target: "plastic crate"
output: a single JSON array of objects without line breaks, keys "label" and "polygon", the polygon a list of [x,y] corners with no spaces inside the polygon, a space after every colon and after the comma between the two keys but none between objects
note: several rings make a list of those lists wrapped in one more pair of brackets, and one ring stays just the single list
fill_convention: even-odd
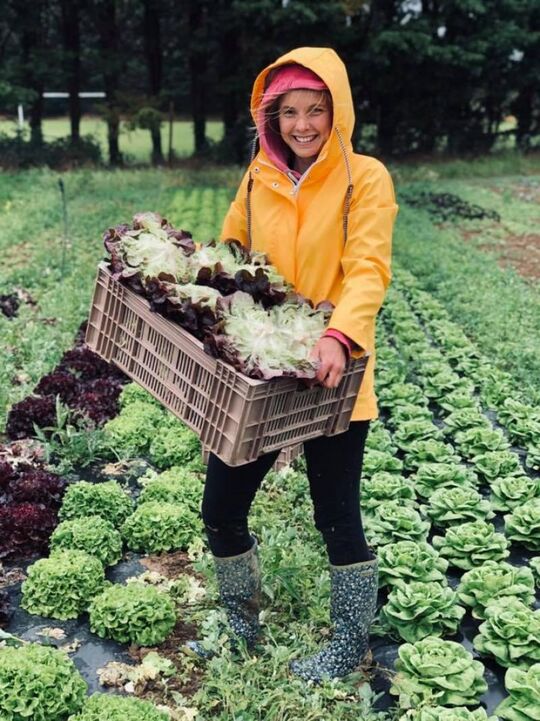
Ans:
[{"label": "plastic crate", "polygon": [[[279,455],[273,465],[273,470],[279,470],[291,464],[296,458],[302,454],[303,450],[303,443],[298,443],[296,444],[282,449]],[[209,449],[203,448],[202,455],[203,463],[207,464],[210,452]]]},{"label": "plastic crate", "polygon": [[350,361],[340,384],[335,390],[319,386],[309,388],[295,378],[280,378],[267,381],[254,380],[240,373],[227,364],[206,354],[201,343],[178,325],[151,311],[148,301],[113,278],[105,263],[100,263],[86,336],[88,346],[106,360],[112,362],[143,387],[199,435],[202,444],[231,466],[244,464],[269,451],[282,449],[316,436],[337,434],[347,430],[367,361],[367,356]]}]

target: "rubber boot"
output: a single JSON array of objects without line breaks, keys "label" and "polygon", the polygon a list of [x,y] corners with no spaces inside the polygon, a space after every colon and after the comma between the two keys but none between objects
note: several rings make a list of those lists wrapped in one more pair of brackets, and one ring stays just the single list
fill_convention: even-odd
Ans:
[{"label": "rubber boot", "polygon": [[[248,648],[252,648],[256,642],[260,632],[259,618],[261,583],[257,541],[254,538],[254,544],[249,550],[239,555],[228,557],[221,557],[213,556],[215,567],[221,603],[226,611],[229,623],[234,638],[244,640]],[[199,656],[207,658],[214,655],[201,647],[200,641],[189,641],[185,644],[189,650]]]},{"label": "rubber boot", "polygon": [[355,670],[364,658],[369,649],[369,628],[375,615],[378,589],[378,563],[375,559],[344,566],[330,566],[331,580],[331,619],[334,625],[334,631],[331,641],[318,653],[304,659],[291,661],[290,667],[293,673],[307,680],[320,681],[324,678],[343,677]]}]

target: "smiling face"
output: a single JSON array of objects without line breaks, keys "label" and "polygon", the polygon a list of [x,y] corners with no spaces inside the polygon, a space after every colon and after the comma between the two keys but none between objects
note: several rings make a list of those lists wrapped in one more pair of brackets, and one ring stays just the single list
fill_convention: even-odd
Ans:
[{"label": "smiling face", "polygon": [[329,93],[317,91],[298,89],[284,94],[280,100],[279,109],[279,129],[283,140],[296,156],[296,169],[303,171],[315,160],[330,134],[332,125],[332,111]]}]

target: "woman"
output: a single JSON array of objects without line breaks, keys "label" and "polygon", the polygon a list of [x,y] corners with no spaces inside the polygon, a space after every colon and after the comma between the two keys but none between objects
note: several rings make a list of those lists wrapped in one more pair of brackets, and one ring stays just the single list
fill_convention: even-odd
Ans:
[{"label": "woman", "polygon": [[[299,48],[288,53],[263,70],[254,83],[251,106],[261,148],[252,161],[223,224],[222,238],[236,238],[254,250],[265,252],[281,274],[314,303],[329,299],[335,306],[328,329],[312,351],[320,364],[317,377],[328,388],[338,386],[349,355],[368,351],[371,355],[348,431],[337,436],[316,438],[303,444],[316,524],[326,543],[331,573],[331,615],[335,628],[331,642],[315,656],[291,662],[291,671],[308,680],[343,676],[354,670],[368,650],[368,631],[375,612],[377,592],[377,559],[370,553],[363,533],[359,501],[359,488],[364,446],[370,419],[377,418],[377,406],[373,388],[375,319],[390,280],[391,236],[397,209],[390,175],[378,160],[352,152],[351,139],[354,122],[353,101],[345,67],[333,50],[325,48]],[[255,494],[279,453],[274,451],[245,466],[230,468],[212,454],[209,461],[202,510],[208,541],[215,560],[220,595],[234,632],[252,646],[260,633],[258,617],[260,582],[256,540],[249,534],[247,516]]]}]

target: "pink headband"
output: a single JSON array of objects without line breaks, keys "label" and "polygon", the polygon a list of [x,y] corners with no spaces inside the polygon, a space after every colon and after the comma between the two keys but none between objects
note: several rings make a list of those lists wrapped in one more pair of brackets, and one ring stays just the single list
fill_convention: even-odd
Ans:
[{"label": "pink headband", "polygon": [[319,76],[309,69],[301,65],[296,64],[278,68],[265,91],[262,99],[261,106],[265,106],[279,95],[295,89],[304,89],[324,91],[329,89]]},{"label": "pink headband", "polygon": [[295,64],[282,67],[277,69],[263,95],[258,113],[258,132],[261,145],[271,160],[282,170],[288,170],[284,158],[283,141],[271,133],[267,133],[266,112],[268,106],[279,96],[292,90],[303,89],[321,91],[328,91],[328,87],[319,76],[309,69],[299,64]]}]

